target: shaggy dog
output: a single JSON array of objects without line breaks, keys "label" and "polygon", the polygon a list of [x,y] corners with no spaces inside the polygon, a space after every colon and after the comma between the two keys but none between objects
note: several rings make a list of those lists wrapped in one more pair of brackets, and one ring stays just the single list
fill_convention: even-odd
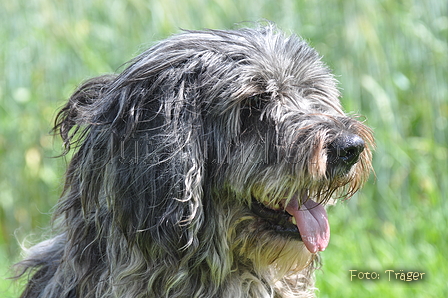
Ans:
[{"label": "shaggy dog", "polygon": [[286,37],[272,25],[255,29],[188,31],[164,40],[131,61],[123,73],[91,79],[78,88],[57,116],[55,129],[62,137],[66,150],[75,149],[67,171],[64,190],[56,210],[54,224],[56,236],[31,248],[26,259],[20,263],[21,274],[32,273],[22,297],[60,298],[89,297],[101,298],[192,297],[309,297],[314,293],[312,273],[318,264],[318,253],[328,246],[330,230],[324,205],[335,199],[351,197],[367,179],[371,168],[372,131],[362,123],[345,114],[340,105],[336,80],[315,51],[297,36]]}]

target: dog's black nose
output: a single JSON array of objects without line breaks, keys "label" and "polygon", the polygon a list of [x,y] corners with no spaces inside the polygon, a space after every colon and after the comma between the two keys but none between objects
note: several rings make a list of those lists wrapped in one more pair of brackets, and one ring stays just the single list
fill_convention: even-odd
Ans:
[{"label": "dog's black nose", "polygon": [[336,166],[341,166],[350,169],[358,160],[361,153],[364,149],[365,143],[363,139],[357,135],[353,134],[344,134],[333,141],[328,147],[328,155],[327,162]]}]

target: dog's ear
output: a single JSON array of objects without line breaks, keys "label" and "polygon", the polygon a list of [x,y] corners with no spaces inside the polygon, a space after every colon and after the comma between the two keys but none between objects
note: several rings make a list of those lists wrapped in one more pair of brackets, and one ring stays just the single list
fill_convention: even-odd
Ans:
[{"label": "dog's ear", "polygon": [[[59,207],[59,214],[66,212],[78,212],[86,223],[86,229],[93,228],[108,232],[106,226],[111,220],[131,243],[141,244],[143,250],[158,248],[162,250],[176,251],[180,247],[189,247],[195,240],[203,219],[202,207],[205,149],[200,97],[195,82],[200,69],[185,71],[186,63],[179,64],[177,71],[171,64],[169,69],[156,68],[157,61],[145,62],[137,61],[117,77],[101,77],[86,82],[76,91],[58,115],[55,128],[63,138],[66,149],[77,147],[68,170],[64,197]],[[142,68],[147,70],[143,75]]]},{"label": "dog's ear", "polygon": [[[111,125],[111,134],[114,140],[112,161],[113,169],[109,174],[113,179],[111,203],[115,218],[125,234],[131,239],[135,237],[137,243],[142,243],[142,249],[148,249],[149,240],[163,250],[176,251],[181,247],[187,248],[195,241],[203,219],[202,205],[205,155],[205,147],[200,95],[197,89],[197,71],[185,71],[184,67],[188,67],[183,63],[174,70],[172,65],[169,69],[159,69],[151,65],[135,65],[136,71],[125,72],[117,81],[129,82],[112,89],[110,96],[119,107],[117,114]],[[139,73],[141,67],[158,69],[154,74],[145,73],[143,80]],[[177,72],[176,76],[171,75]]]},{"label": "dog's ear", "polygon": [[77,89],[57,115],[53,129],[54,134],[59,134],[62,138],[66,152],[69,151],[72,145],[80,146],[91,125],[95,124],[98,112],[97,110],[101,105],[99,103],[102,96],[109,84],[114,80],[114,76],[110,75],[103,76],[91,79],[85,82]]}]

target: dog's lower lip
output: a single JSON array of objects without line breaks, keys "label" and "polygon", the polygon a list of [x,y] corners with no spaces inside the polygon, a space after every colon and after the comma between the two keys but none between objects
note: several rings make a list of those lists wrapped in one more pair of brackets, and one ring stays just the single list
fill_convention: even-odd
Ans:
[{"label": "dog's lower lip", "polygon": [[297,240],[302,240],[300,233],[296,225],[292,221],[292,216],[285,211],[270,209],[272,208],[267,207],[254,198],[252,198],[251,210],[254,214],[260,218],[267,224],[266,227],[273,230],[277,233],[286,237],[293,238]]}]

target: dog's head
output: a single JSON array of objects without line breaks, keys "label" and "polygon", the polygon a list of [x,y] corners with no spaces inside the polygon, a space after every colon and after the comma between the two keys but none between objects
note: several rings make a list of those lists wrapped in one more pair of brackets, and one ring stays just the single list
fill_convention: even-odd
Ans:
[{"label": "dog's head", "polygon": [[[279,266],[303,268],[312,254],[326,248],[329,238],[329,226],[323,205],[333,198],[347,198],[357,191],[369,175],[371,164],[372,133],[364,124],[344,113],[340,105],[336,81],[317,53],[297,36],[286,37],[271,26],[263,28],[222,31],[185,32],[161,42],[133,60],[121,74],[92,79],[78,89],[58,116],[56,126],[63,138],[67,149],[74,145],[79,146],[69,167],[64,200],[59,209],[60,213],[77,212],[96,229],[108,221],[148,258],[178,259],[196,255],[194,262],[220,263],[219,257],[214,258],[211,251],[222,258],[237,260],[247,259],[261,267],[275,263]],[[229,270],[232,265],[219,263],[212,267],[221,272]],[[202,259],[196,256],[201,252],[205,255]],[[108,230],[103,226],[98,233]]]}]

